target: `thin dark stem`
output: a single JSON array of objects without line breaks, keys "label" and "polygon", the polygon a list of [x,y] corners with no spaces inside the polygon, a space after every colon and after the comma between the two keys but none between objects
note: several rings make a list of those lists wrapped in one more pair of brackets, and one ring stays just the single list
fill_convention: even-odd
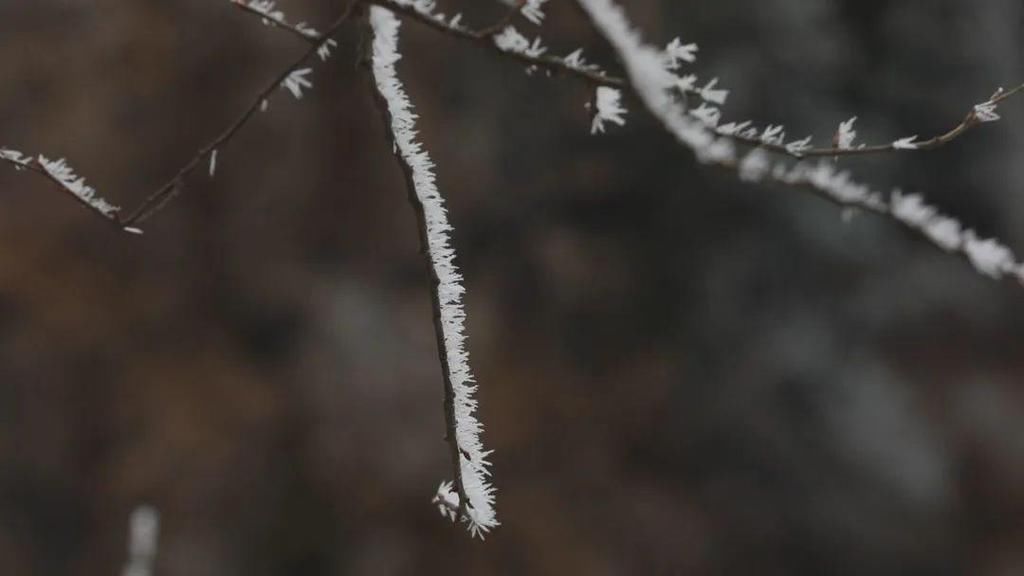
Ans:
[{"label": "thin dark stem", "polygon": [[[773,171],[768,171],[765,180],[784,184],[790,187],[798,188],[827,201],[846,208],[865,211],[888,217],[923,240],[946,251],[951,251],[946,247],[940,245],[927,234],[923,229],[913,226],[901,219],[893,217],[890,204],[880,205],[864,201],[848,200],[838,197],[815,185],[812,180],[805,178],[791,180],[780,177]],[[960,125],[938,139],[951,140],[979,122],[977,111],[973,110]],[[741,167],[737,160],[729,158],[710,159],[711,164],[734,173],[739,172]],[[1009,91],[999,90],[987,103],[997,104],[1024,90],[1024,84]],[[970,254],[962,246],[952,251],[967,263],[973,264]],[[587,20],[598,30],[599,36],[604,37],[597,25],[591,19],[587,10],[578,1],[577,6]],[[1018,285],[1024,282],[1016,274],[1000,274],[1000,279],[1018,279]],[[643,98],[638,98],[652,116],[660,118],[656,111],[648,106]],[[628,88],[635,93],[640,93],[632,83]],[[663,125],[671,134],[671,128]]]},{"label": "thin dark stem", "polygon": [[84,199],[80,197],[65,186],[65,184],[48,172],[42,165],[37,158],[33,157],[28,158],[24,161],[19,161],[0,154],[0,162],[4,162],[13,166],[18,170],[27,170],[37,174],[54,184],[74,200],[95,214],[116,227],[123,230],[127,227],[129,232],[134,232],[135,230],[126,225],[118,216],[116,211],[109,215],[101,211]]},{"label": "thin dark stem", "polygon": [[[151,194],[124,218],[116,214],[107,215],[77,196],[44,169],[35,158],[29,158],[27,163],[0,155],[0,161],[40,175],[57,185],[84,206],[122,230],[130,232],[139,232],[137,225],[160,210],[176,196],[184,179],[220,148],[224,147],[256,114],[288,77],[328,43],[352,15],[354,10],[363,0],[352,0],[323,34],[312,35],[289,26],[281,26],[299,35],[310,44],[309,49],[274,78],[272,82],[260,91],[248,108],[215,138],[204,146],[163,185]],[[239,2],[234,2],[237,6],[251,13],[263,15]],[[270,22],[281,23],[269,18]]]},{"label": "thin dark stem", "polygon": [[568,65],[563,58],[543,55],[533,56],[500,48],[493,42],[493,37],[508,25],[504,18],[499,23],[478,31],[456,26],[407,6],[401,5],[393,0],[363,0],[386,8],[396,13],[423,24],[441,33],[465,40],[477,43],[491,51],[520,62],[521,63],[554,74],[559,74],[580,79],[594,85],[622,88],[627,85],[624,79],[606,75],[604,72],[579,68]]},{"label": "thin dark stem", "polygon": [[[203,160],[208,158],[213,152],[223,147],[261,108],[275,90],[279,88],[290,75],[317,53],[346,22],[360,0],[352,0],[326,31],[317,38],[312,40],[309,49],[275,77],[265,88],[261,90],[247,109],[218,136],[204,146],[167,182],[138,206],[124,221],[124,225],[129,226],[142,221],[161,209],[169,200],[175,196],[184,178],[198,167]],[[306,34],[302,34],[303,38],[310,39]]]},{"label": "thin dark stem", "polygon": [[[364,0],[384,7],[427,26],[441,33],[480,44],[489,50],[527,65],[553,73],[576,77],[595,86],[603,86],[621,89],[629,87],[626,79],[608,75],[603,72],[582,69],[568,65],[564,59],[552,56],[532,56],[499,48],[493,41],[493,36],[508,24],[507,18],[478,32],[451,24],[410,7],[398,4],[393,0]],[[959,125],[942,134],[927,140],[915,142],[913,149],[896,148],[892,143],[851,148],[825,147],[796,151],[790,150],[784,145],[763,143],[759,138],[727,133],[715,129],[716,135],[753,147],[759,147],[772,152],[796,158],[831,156],[859,156],[884,153],[932,150],[951,142],[981,123],[973,108]],[[998,93],[988,102],[997,104],[1023,91],[1024,83],[1010,90]]]},{"label": "thin dark stem", "polygon": [[[752,147],[759,147],[777,153],[797,158],[851,156],[858,156],[894,152],[908,152],[934,150],[955,140],[982,123],[973,107],[960,123],[946,132],[926,140],[913,142],[913,148],[898,148],[892,143],[851,148],[826,147],[795,151],[787,149],[785,145],[773,144],[766,144],[756,137],[747,137],[735,134],[728,134],[716,129],[715,133],[721,137],[725,137]],[[998,104],[1024,91],[1024,83],[1009,90],[997,92],[987,103]]]}]

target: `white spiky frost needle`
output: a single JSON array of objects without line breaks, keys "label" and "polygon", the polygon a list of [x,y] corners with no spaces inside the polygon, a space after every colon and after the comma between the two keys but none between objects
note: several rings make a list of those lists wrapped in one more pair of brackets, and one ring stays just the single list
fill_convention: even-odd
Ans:
[{"label": "white spiky frost needle", "polygon": [[462,276],[454,262],[455,254],[449,239],[450,226],[443,199],[438,190],[433,172],[434,164],[420,143],[416,141],[416,117],[409,99],[397,75],[395,64],[401,59],[397,45],[400,22],[389,10],[373,5],[369,17],[374,35],[372,47],[372,70],[378,92],[387,109],[396,154],[408,170],[416,198],[421,207],[425,228],[425,242],[433,272],[437,279],[436,298],[443,334],[442,355],[453,398],[450,427],[454,424],[455,450],[459,475],[454,486],[460,482],[467,502],[461,502],[460,494],[449,481],[442,483],[434,500],[443,514],[454,520],[460,513],[472,533],[480,536],[498,525],[494,510],[494,489],[488,481],[488,452],[483,448],[480,437],[483,427],[475,415],[477,404],[475,397],[476,385],[470,369],[465,342],[463,293]]}]

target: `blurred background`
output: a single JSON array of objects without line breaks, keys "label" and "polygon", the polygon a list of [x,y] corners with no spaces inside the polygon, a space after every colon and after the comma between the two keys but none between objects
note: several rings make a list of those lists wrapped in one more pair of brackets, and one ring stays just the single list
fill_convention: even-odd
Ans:
[{"label": "blurred background", "polygon": [[[845,220],[834,206],[795,190],[741,184],[730,174],[700,166],[631,101],[628,126],[589,136],[589,88],[571,79],[528,76],[519,65],[409,22],[400,72],[422,117],[421,136],[436,160],[468,289],[468,334],[498,493],[499,530],[480,543],[439,516],[429,499],[450,467],[443,437],[442,387],[416,223],[358,60],[358,27],[345,28],[335,58],[315,67],[313,93],[298,102],[283,92],[220,153],[216,178],[197,170],[176,201],[147,224],[144,237],[121,236],[38,177],[0,169],[0,572],[12,576],[113,575],[122,569],[130,510],[146,502],[162,511],[158,576],[394,574],[1024,575],[1024,288],[989,280],[890,222],[865,214]],[[108,199],[130,208],[167,179],[305,47],[220,0],[0,0],[0,145],[67,159]],[[944,131],[995,90],[1024,78],[1024,7],[1019,0],[634,0],[627,11],[652,42],[679,37],[702,46],[694,71],[732,89],[726,117],[785,124],[790,134],[828,142],[838,123],[856,114],[862,142]],[[936,152],[843,161],[877,188],[916,191],[975,229],[1024,253],[1024,100],[1003,106],[1003,118]],[[566,0],[551,0],[543,36],[558,55],[578,48],[615,70],[608,50]],[[281,1],[290,19],[324,27],[342,8],[342,0]],[[445,0],[440,7],[483,27],[502,13],[498,3]]]}]

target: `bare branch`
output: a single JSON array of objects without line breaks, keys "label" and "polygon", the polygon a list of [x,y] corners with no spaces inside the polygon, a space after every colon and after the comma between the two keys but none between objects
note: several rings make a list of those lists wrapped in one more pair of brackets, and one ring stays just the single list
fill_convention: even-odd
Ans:
[{"label": "bare branch", "polygon": [[1024,91],[1024,83],[1009,90],[998,90],[989,100],[973,107],[959,124],[947,131],[926,140],[913,141],[913,147],[907,147],[896,144],[899,140],[885,144],[860,146],[847,148],[835,146],[822,148],[811,148],[797,151],[782,144],[765,143],[761,138],[723,131],[720,127],[715,127],[714,131],[718,136],[728,138],[752,147],[759,147],[769,151],[795,158],[851,156],[859,156],[895,152],[934,150],[947,144],[962,136],[973,128],[987,121],[981,118],[989,104],[992,107]]},{"label": "bare branch", "polygon": [[[0,149],[0,161],[20,170],[27,170],[42,176],[57,185],[94,213],[126,232],[141,233],[138,225],[161,209],[178,194],[185,177],[207,162],[213,167],[214,155],[222,148],[264,107],[274,91],[281,87],[287,87],[299,98],[305,81],[294,76],[305,72],[299,69],[316,54],[322,55],[334,42],[332,38],[347,21],[361,0],[352,0],[323,35],[307,28],[305,33],[300,27],[280,26],[292,30],[310,43],[309,49],[282,71],[265,87],[259,92],[247,109],[216,137],[204,146],[163,185],[151,194],[124,218],[119,216],[119,209],[77,192],[64,181],[47,168],[42,157],[37,158],[27,157],[13,150]],[[253,13],[260,14],[237,0],[232,0],[233,3]]]},{"label": "bare branch", "polygon": [[493,508],[494,490],[488,479],[488,451],[484,450],[479,436],[483,427],[476,415],[475,385],[464,344],[464,310],[462,277],[454,261],[455,253],[450,243],[451,228],[442,197],[437,187],[431,158],[416,139],[416,115],[397,73],[399,19],[385,7],[373,6],[368,13],[373,35],[372,60],[367,67],[373,82],[373,95],[384,120],[386,133],[406,180],[408,199],[416,215],[422,252],[426,258],[430,275],[431,298],[436,339],[444,386],[444,406],[447,440],[451,455],[455,493],[451,492],[449,483],[442,483],[434,501],[448,504],[446,516],[464,520],[473,534],[481,536],[498,525]]},{"label": "bare branch", "polygon": [[[259,92],[247,109],[218,136],[204,146],[167,182],[138,206],[124,221],[124,225],[132,225],[143,221],[158,211],[177,194],[185,177],[198,167],[216,151],[224,147],[235,135],[265,104],[275,90],[284,85],[288,79],[325,46],[338,31],[348,20],[360,0],[352,0],[328,28],[326,32],[311,38],[306,34],[300,32],[301,37],[311,41],[309,49],[282,71],[264,88]],[[236,6],[245,7],[241,2],[233,1]]]},{"label": "bare branch", "polygon": [[[1010,250],[996,240],[979,238],[973,230],[964,228],[958,221],[940,213],[917,195],[904,196],[898,190],[885,195],[853,180],[848,172],[838,172],[831,163],[821,160],[816,163],[800,162],[793,166],[780,162],[773,162],[763,147],[757,147],[740,158],[733,140],[717,136],[705,123],[692,116],[672,93],[678,79],[666,68],[662,51],[646,43],[628,20],[622,8],[612,0],[576,0],[577,4],[603,38],[610,44],[627,70],[631,88],[645,107],[679,143],[688,148],[703,162],[735,171],[741,180],[753,182],[771,181],[804,188],[832,202],[885,215],[920,235],[944,251],[956,253],[972,264],[980,273],[996,279],[1009,277],[1024,285],[1024,263],[1019,262]],[[975,108],[975,116],[988,113],[993,120],[994,100],[1006,98],[1013,94],[1000,91],[989,101]]]}]

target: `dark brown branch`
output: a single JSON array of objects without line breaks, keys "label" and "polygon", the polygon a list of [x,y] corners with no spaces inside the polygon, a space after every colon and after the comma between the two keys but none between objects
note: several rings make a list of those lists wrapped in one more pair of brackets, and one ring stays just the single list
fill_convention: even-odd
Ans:
[{"label": "dark brown branch", "polygon": [[[308,50],[275,77],[272,82],[260,91],[248,108],[215,138],[203,147],[162,186],[145,199],[140,205],[123,218],[115,213],[111,216],[103,213],[73,193],[62,183],[51,175],[33,157],[24,163],[0,154],[0,161],[11,165],[18,169],[28,170],[44,177],[57,185],[93,212],[127,232],[139,232],[137,225],[161,209],[176,196],[184,179],[220,148],[224,147],[270,98],[273,92],[282,86],[287,78],[322,48],[330,42],[332,38],[348,20],[356,6],[360,4],[361,0],[352,0],[324,33],[313,37],[296,29],[294,32],[300,35],[311,44]],[[236,1],[235,4],[254,13],[259,13]]]},{"label": "dark brown branch", "polygon": [[396,13],[423,24],[439,32],[461,39],[477,43],[487,49],[531,67],[555,74],[578,78],[596,86],[604,86],[622,88],[627,84],[624,79],[608,75],[601,71],[585,69],[571,66],[559,57],[542,55],[535,56],[502,49],[494,43],[493,38],[509,24],[504,18],[496,24],[477,31],[448,23],[410,7],[401,5],[393,0],[362,0],[387,8]]},{"label": "dark brown branch", "polygon": [[[354,0],[324,34],[301,28],[254,9],[241,0],[232,0],[238,8],[294,35],[310,45],[309,50],[276,77],[273,82],[261,91],[250,106],[217,137],[199,150],[176,174],[124,218],[103,214],[77,196],[76,200],[105,219],[124,229],[135,231],[137,225],[158,211],[177,194],[184,179],[227,142],[248,122],[288,76],[306,62],[312,55],[325,46],[349,17],[357,4],[377,4],[444,34],[476,43],[489,50],[533,68],[580,79],[594,86],[604,86],[621,89],[628,88],[628,81],[599,70],[572,66],[562,58],[542,55],[535,56],[501,48],[494,41],[494,36],[507,27],[518,11],[516,6],[496,23],[480,30],[474,30],[450,23],[411,7],[398,4],[393,0]],[[757,137],[726,133],[717,128],[713,131],[720,137],[727,138],[740,144],[795,158],[857,156],[895,152],[933,150],[954,141],[981,123],[973,108],[959,124],[943,134],[915,143],[913,149],[898,148],[891,143],[847,148],[829,147],[795,150],[783,144],[766,143]],[[0,156],[0,161],[35,172],[53,180],[34,160],[26,164]],[[994,95],[987,103],[996,104],[1024,91],[1024,84]]]},{"label": "dark brown branch", "polygon": [[[847,148],[830,147],[809,149],[797,152],[789,149],[785,145],[764,143],[759,138],[725,133],[718,129],[713,130],[718,136],[727,138],[752,147],[759,147],[769,151],[797,158],[852,156],[858,156],[892,152],[908,152],[932,150],[950,143],[982,123],[978,116],[976,109],[972,108],[960,123],[944,133],[923,141],[915,141],[912,148],[897,148],[893,143]],[[1024,83],[1012,89],[998,92],[985,103],[998,104],[1024,91]]]},{"label": "dark brown branch", "polygon": [[[603,86],[621,89],[628,87],[628,82],[623,78],[608,75],[601,71],[582,69],[568,65],[564,59],[552,56],[532,56],[500,48],[493,42],[493,36],[501,31],[508,24],[509,18],[504,19],[496,24],[478,31],[456,26],[410,7],[397,4],[394,0],[362,0],[386,7],[391,10],[423,24],[441,33],[480,44],[490,50],[523,63],[552,73],[576,77],[595,86]],[[824,147],[795,152],[784,145],[763,143],[759,138],[727,133],[715,129],[717,135],[748,146],[759,147],[772,152],[796,158],[831,156],[859,156],[892,152],[931,150],[949,143],[981,123],[973,108],[959,125],[946,132],[927,140],[916,142],[914,149],[902,149],[894,147],[892,143],[851,148]],[[1024,83],[1010,90],[998,93],[988,102],[997,104],[1023,91]]]},{"label": "dark brown branch", "polygon": [[[863,192],[848,196],[829,189],[828,185],[819,184],[811,173],[798,173],[799,164],[781,171],[775,170],[779,165],[768,165],[762,174],[747,180],[776,182],[804,190],[820,198],[846,208],[866,211],[891,218],[898,224],[933,245],[945,251],[954,253],[984,274],[1000,279],[1014,279],[1018,285],[1024,285],[1024,265],[1014,260],[1012,271],[1000,268],[996,274],[982,270],[971,253],[967,238],[973,231],[963,229],[959,222],[939,214],[932,214],[953,221],[957,226],[957,246],[951,247],[940,243],[923,228],[923,224],[906,221],[894,213],[892,198]],[[673,136],[678,135],[661,114],[642,96],[642,92],[631,83],[629,88],[652,116]],[[707,158],[709,164],[743,175],[742,160],[737,160],[733,155]],[[938,139],[952,139],[980,121],[976,107],[960,125]],[[1023,85],[1008,91],[998,90],[985,104],[996,104],[1024,90]],[[583,0],[577,0],[576,5],[583,15],[606,41],[611,43],[583,5]],[[626,55],[621,49],[615,48],[621,60],[625,61]],[[765,148],[759,145],[754,148]],[[941,142],[932,146],[940,146]]]},{"label": "dark brown branch", "polygon": [[37,174],[55,185],[77,202],[98,216],[121,230],[133,233],[139,233],[137,229],[127,226],[118,216],[116,212],[109,214],[103,212],[75,193],[43,167],[37,157],[26,157],[24,161],[19,161],[13,158],[0,154],[0,162],[4,162],[14,166],[16,170],[26,170]]}]

